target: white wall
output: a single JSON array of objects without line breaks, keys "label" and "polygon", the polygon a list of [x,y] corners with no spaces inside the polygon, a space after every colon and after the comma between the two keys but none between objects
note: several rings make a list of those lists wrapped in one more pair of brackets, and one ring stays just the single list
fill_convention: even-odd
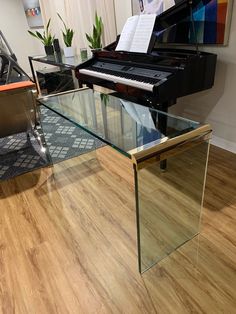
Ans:
[{"label": "white wall", "polygon": [[0,0],[0,28],[5,36],[13,51],[17,57],[20,65],[27,73],[30,73],[30,69],[28,61],[28,56],[33,55],[42,54],[44,50],[42,44],[38,41],[30,36],[27,32],[28,28],[29,29],[21,0]]},{"label": "white wall", "polygon": [[131,0],[114,0],[115,5],[116,23],[117,29],[117,33],[120,34],[125,23],[128,17],[132,16],[132,7]]},{"label": "white wall", "polygon": [[173,106],[171,112],[203,122],[209,122],[213,128],[213,139],[212,143],[223,148],[227,149],[236,153],[236,1],[234,1],[231,28],[229,41],[229,45],[225,47],[220,47],[204,48],[208,51],[218,54],[218,58],[215,81],[214,87],[208,91],[202,92],[189,96],[183,98],[178,101],[177,105]]}]

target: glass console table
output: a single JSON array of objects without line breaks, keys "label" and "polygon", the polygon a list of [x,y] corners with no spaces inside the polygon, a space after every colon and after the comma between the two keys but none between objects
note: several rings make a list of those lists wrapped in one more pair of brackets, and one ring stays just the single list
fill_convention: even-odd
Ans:
[{"label": "glass console table", "polygon": [[[40,71],[46,72],[43,74],[49,76],[50,74],[55,77],[52,79],[54,86],[55,84],[55,78],[57,72],[62,72],[58,79],[67,76],[67,79],[61,80],[61,81],[56,88],[61,89],[61,91],[66,90],[77,88],[80,86],[77,79],[75,76],[75,69],[79,64],[83,62],[80,56],[68,57],[66,58],[63,54],[54,52],[54,54],[46,56],[45,55],[41,56],[30,56],[28,57],[31,70],[33,79],[36,84],[39,94],[42,95],[41,91],[40,84],[38,80],[38,76],[36,72]],[[35,72],[35,68],[34,64],[35,62],[39,64],[49,65],[52,67],[49,69],[40,69],[38,68]],[[70,71],[71,75],[66,72]],[[74,88],[70,88],[72,84]],[[52,93],[56,93],[55,91]]]},{"label": "glass console table", "polygon": [[168,114],[121,99],[109,94],[102,94],[87,88],[40,98],[38,102],[71,122],[76,126],[83,129],[114,149],[119,153],[124,155],[129,162],[133,164],[133,173],[135,193],[138,253],[139,272],[144,272],[187,241],[193,238],[199,231],[202,204],[211,130],[210,125],[201,125],[196,122]]}]

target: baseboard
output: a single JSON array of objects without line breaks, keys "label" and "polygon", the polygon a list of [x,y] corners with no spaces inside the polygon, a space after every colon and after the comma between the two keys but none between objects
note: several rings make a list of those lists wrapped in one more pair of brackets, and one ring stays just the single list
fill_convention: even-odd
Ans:
[{"label": "baseboard", "polygon": [[236,143],[234,142],[229,141],[227,140],[213,135],[212,138],[211,143],[216,146],[229,151],[235,153],[236,153]]}]

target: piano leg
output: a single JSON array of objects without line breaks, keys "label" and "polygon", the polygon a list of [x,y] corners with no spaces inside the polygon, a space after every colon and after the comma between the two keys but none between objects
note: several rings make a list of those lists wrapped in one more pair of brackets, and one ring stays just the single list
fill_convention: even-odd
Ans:
[{"label": "piano leg", "polygon": [[94,85],[91,83],[86,83],[86,86],[91,89],[94,90]]},{"label": "piano leg", "polygon": [[[167,133],[167,116],[165,115],[159,115],[159,128],[162,134],[166,135]],[[161,160],[160,163],[160,169],[163,171],[165,171],[167,167],[167,160]]]},{"label": "piano leg", "polygon": [[85,84],[88,88],[93,89],[93,84],[91,83],[86,83],[78,79],[78,84],[79,88],[83,88],[83,87]]},{"label": "piano leg", "polygon": [[[167,134],[167,115],[163,114],[158,114],[158,119],[156,122],[156,118],[154,122],[159,129],[162,134],[166,136]],[[174,100],[164,102],[159,104],[158,103],[157,101],[156,104],[154,99],[153,103],[153,107],[159,109],[157,110],[161,111],[165,113],[168,113],[168,108],[176,103],[176,99],[172,99]],[[163,160],[161,161],[160,162],[160,168],[162,171],[166,171],[167,165],[167,160]],[[158,122],[158,127],[157,125]]]},{"label": "piano leg", "polygon": [[[167,126],[167,116],[162,114],[163,113],[159,113],[152,111],[151,110],[151,115],[154,123],[156,127],[162,134],[166,136]],[[161,162],[160,160],[160,169],[163,171],[165,171],[167,166],[167,162],[166,160],[162,160]],[[168,111],[168,107],[164,107],[165,111],[164,110],[160,110],[162,111],[167,112]],[[158,105],[158,111],[159,109],[160,111],[159,106]]]},{"label": "piano leg", "polygon": [[[163,114],[158,114],[158,126],[161,133],[166,136],[167,134],[167,115]],[[166,103],[159,104],[158,109],[159,110],[165,113],[167,113],[168,112],[169,102],[164,102]],[[161,171],[166,171],[167,165],[167,160],[163,160],[161,161],[160,162],[160,167]]]}]

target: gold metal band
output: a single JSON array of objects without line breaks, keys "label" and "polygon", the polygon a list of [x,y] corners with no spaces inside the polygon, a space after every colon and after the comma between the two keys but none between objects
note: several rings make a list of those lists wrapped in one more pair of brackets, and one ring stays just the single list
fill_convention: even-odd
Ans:
[{"label": "gold metal band", "polygon": [[[166,139],[154,146],[141,151],[136,151],[134,150],[130,151],[132,156],[132,161],[136,166],[139,165],[139,169],[142,162],[149,160],[149,162],[166,159],[168,155],[173,154],[184,149],[186,150],[188,146],[195,145],[199,144],[199,141],[205,140],[209,139],[211,134],[212,130],[211,126],[207,124],[200,127],[187,133],[180,135],[170,139]],[[168,152],[171,148],[175,149],[175,152],[169,153]]]}]

